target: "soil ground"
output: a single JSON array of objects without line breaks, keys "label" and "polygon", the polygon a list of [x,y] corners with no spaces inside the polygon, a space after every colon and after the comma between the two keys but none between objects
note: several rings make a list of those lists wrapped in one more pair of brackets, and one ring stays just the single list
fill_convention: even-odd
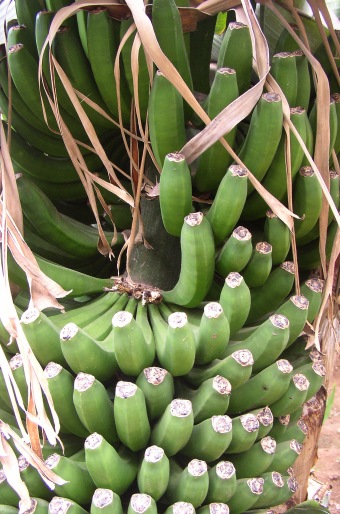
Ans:
[{"label": "soil ground", "polygon": [[329,399],[334,390],[334,400],[330,403],[331,407],[328,418],[324,422],[318,443],[318,459],[312,471],[313,478],[331,488],[331,492],[329,508],[331,514],[340,514],[340,356],[337,357],[333,373],[329,383],[328,394]]}]

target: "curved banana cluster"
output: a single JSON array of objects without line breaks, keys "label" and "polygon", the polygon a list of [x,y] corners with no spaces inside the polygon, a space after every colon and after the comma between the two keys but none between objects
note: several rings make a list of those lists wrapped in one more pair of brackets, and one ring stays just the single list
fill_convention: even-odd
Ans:
[{"label": "curved banana cluster", "polygon": [[[98,255],[98,232],[84,205],[85,193],[63,144],[51,109],[42,110],[37,76],[38,59],[56,11],[70,2],[62,0],[45,0],[46,10],[41,11],[41,0],[16,0],[18,23],[8,27],[7,47],[0,48],[0,109],[12,120],[11,151],[24,218],[24,236],[43,271],[71,293],[63,313],[43,312],[28,306],[25,273],[9,259],[10,279],[23,289],[14,302],[25,334],[45,374],[61,427],[62,448],[42,445],[46,465],[66,481],[51,491],[34,467],[18,454],[22,476],[32,497],[30,513],[111,514],[226,514],[261,513],[292,498],[298,486],[292,467],[302,450],[308,428],[302,416],[303,405],[319,391],[326,372],[320,353],[305,350],[304,327],[315,319],[322,301],[323,280],[309,277],[310,271],[319,265],[319,220],[322,207],[322,191],[317,178],[293,132],[283,131],[283,94],[289,105],[291,121],[311,155],[315,145],[316,110],[308,62],[297,48],[278,48],[271,61],[271,74],[282,92],[265,91],[248,117],[224,137],[244,165],[236,163],[218,141],[189,166],[181,152],[191,133],[202,130],[201,122],[163,74],[156,70],[150,91],[148,62],[140,47],[138,82],[131,67],[131,50],[136,50],[131,19],[115,20],[104,6],[81,11],[66,21],[57,34],[51,49],[75,88],[98,105],[113,119],[129,123],[131,99],[136,103],[141,120],[148,120],[150,143],[160,173],[158,201],[164,230],[180,245],[181,265],[175,286],[166,291],[107,278],[118,273],[115,265]],[[192,91],[200,93],[202,107],[212,119],[254,84],[252,47],[249,26],[229,21],[213,76],[210,61],[214,25],[210,18],[199,21],[195,32],[184,33],[177,6],[173,0],[153,0],[152,23],[160,45]],[[294,223],[300,270],[294,268],[290,232],[250,183],[248,169],[283,205],[288,203],[287,160],[290,164],[294,211],[300,218]],[[79,145],[89,171],[103,173],[99,156],[87,150],[88,138],[60,79],[55,80],[61,115],[73,136],[85,145]],[[124,143],[112,122],[84,102],[84,109],[110,158],[124,167]],[[113,251],[121,249],[125,243],[122,231],[131,227],[131,211],[114,195],[104,191],[119,233],[104,231]],[[25,403],[29,397],[21,358],[5,327],[0,323],[0,340]],[[0,469],[0,506],[5,514],[24,513],[4,471]],[[339,97],[333,94],[330,111],[331,121],[330,163],[339,150]],[[0,373],[0,418],[17,430],[4,377]],[[330,210],[326,253],[329,257],[338,224]],[[120,98],[118,103],[114,62],[122,39]],[[337,208],[339,204],[339,175],[330,171],[330,193]],[[51,87],[48,58],[41,60],[47,87]],[[8,111],[8,71],[12,79],[12,112]],[[294,289],[296,272],[300,272],[300,295]]]}]

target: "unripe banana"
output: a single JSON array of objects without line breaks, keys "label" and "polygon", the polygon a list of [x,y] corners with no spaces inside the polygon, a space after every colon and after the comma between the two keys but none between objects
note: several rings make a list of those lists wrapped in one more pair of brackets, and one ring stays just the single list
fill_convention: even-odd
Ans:
[{"label": "unripe banana", "polygon": [[269,471],[261,475],[264,481],[263,486],[263,494],[258,499],[253,506],[255,508],[269,507],[279,505],[291,498],[293,494],[297,491],[297,482],[295,477],[287,475],[287,471],[283,475],[279,472],[275,471]]},{"label": "unripe banana", "polygon": [[210,302],[205,305],[201,319],[198,332],[196,338],[196,342],[195,365],[201,365],[206,364],[217,358],[220,358],[223,353],[224,352],[229,341],[230,331],[229,323],[221,305],[217,302]]},{"label": "unripe banana", "polygon": [[220,458],[228,448],[232,440],[232,421],[230,417],[226,415],[219,415],[204,420],[194,426],[188,442],[182,450],[182,453],[188,457],[198,456],[197,457],[208,462],[214,461]]},{"label": "unripe banana", "polygon": [[170,153],[165,156],[159,183],[159,197],[161,214],[165,230],[170,234],[174,236],[180,236],[184,218],[193,210],[192,201],[192,187],[190,170],[184,156],[179,153]]},{"label": "unripe banana", "polygon": [[237,484],[235,492],[231,499],[228,502],[229,509],[231,514],[241,514],[252,507],[255,503],[261,496],[263,491],[263,487],[264,481],[260,476],[255,478],[247,478],[237,479]]},{"label": "unripe banana", "polygon": [[322,204],[322,191],[320,183],[313,169],[309,166],[305,166],[300,169],[298,174],[294,183],[293,208],[294,212],[302,218],[295,221],[295,233],[297,242],[310,231],[317,222],[320,215]]},{"label": "unripe banana", "polygon": [[282,304],[276,312],[287,317],[289,321],[289,338],[287,343],[287,347],[291,345],[299,336],[303,330],[307,319],[309,307],[309,302],[305,296],[301,295],[293,295],[287,300]]},{"label": "unripe banana", "polygon": [[228,169],[221,181],[218,188],[212,204],[208,211],[206,216],[211,226],[214,236],[215,244],[219,244],[228,236],[232,233],[241,215],[247,197],[248,177],[247,169],[239,165],[233,164]]},{"label": "unripe banana", "polygon": [[208,491],[209,483],[208,469],[207,464],[205,461],[193,458],[183,470],[174,469],[175,479],[170,480],[168,488],[166,492],[166,497],[171,498],[171,501],[182,501],[190,503],[196,508],[200,506],[205,500]]},{"label": "unripe banana", "polygon": [[127,510],[127,514],[157,514],[157,508],[155,500],[151,496],[147,494],[141,493],[136,493],[131,496]]},{"label": "unripe banana", "polygon": [[101,488],[97,488],[94,493],[92,497],[90,508],[90,514],[98,514],[102,513],[109,514],[123,514],[123,510],[121,501],[120,496],[116,493],[109,489]]},{"label": "unripe banana", "polygon": [[[20,500],[18,506],[19,506],[19,510],[17,510],[18,514],[48,514],[49,510],[49,503],[48,501],[41,498],[35,497],[37,498],[31,497],[30,501],[30,505],[27,509],[26,503],[22,500]],[[3,513],[6,514],[6,512]]]},{"label": "unripe banana", "polygon": [[186,380],[195,386],[198,386],[207,380],[219,375],[227,379],[233,388],[237,388],[241,385],[247,382],[252,372],[252,366],[254,362],[253,357],[250,351],[241,349],[222,359],[216,359],[209,364],[199,367],[194,368],[185,376]]},{"label": "unripe banana", "polygon": [[171,505],[166,509],[165,514],[195,514],[195,509],[191,503],[185,502],[179,501],[181,502],[176,502]]},{"label": "unripe banana", "polygon": [[137,475],[137,482],[139,491],[142,493],[149,494],[156,502],[163,496],[168,486],[170,475],[170,467],[169,460],[163,449],[155,445],[149,447],[145,450],[143,459],[139,467]]},{"label": "unripe banana", "polygon": [[242,226],[238,226],[234,230],[221,249],[217,257],[216,262],[215,269],[220,276],[225,277],[230,273],[235,272],[240,273],[248,263],[252,253],[252,234],[248,229]]},{"label": "unripe banana", "polygon": [[258,287],[264,284],[267,279],[272,268],[272,246],[268,242],[262,241],[257,243],[256,243],[249,261],[246,266],[242,271],[242,275],[249,288]]},{"label": "unripe banana", "polygon": [[322,299],[324,285],[324,281],[319,278],[310,278],[301,284],[301,294],[305,296],[309,302],[308,310],[307,319],[312,324],[316,316],[319,311]]},{"label": "unripe banana", "polygon": [[54,496],[50,502],[48,508],[48,514],[86,514],[87,511],[75,502],[69,499],[58,496]]},{"label": "unripe banana", "polygon": [[6,505],[14,507],[17,507],[19,499],[18,495],[15,491],[10,485],[7,480],[6,475],[3,469],[0,469],[0,488],[1,502]]},{"label": "unripe banana", "polygon": [[153,427],[151,435],[151,444],[162,447],[168,457],[177,454],[187,443],[191,435],[193,428],[193,422],[194,422],[191,402],[189,400],[181,399],[174,399],[168,406],[163,414]]},{"label": "unripe banana", "polygon": [[273,460],[276,449],[276,442],[271,436],[266,436],[253,444],[248,450],[232,455],[228,455],[228,457],[235,467],[236,471],[236,476],[239,478],[245,478],[260,475],[266,471]]},{"label": "unripe banana", "polygon": [[147,412],[145,399],[143,391],[134,383],[125,381],[119,381],[116,386],[114,404],[113,406],[115,422],[118,436],[121,442],[132,451],[137,451],[145,447],[150,437],[151,430]]},{"label": "unripe banana", "polygon": [[276,441],[280,441],[282,436],[285,432],[290,422],[290,415],[288,414],[286,415],[280,416],[274,419],[273,425],[271,431],[270,429],[269,435],[275,439]]},{"label": "unripe banana", "polygon": [[274,457],[271,463],[267,469],[267,471],[276,471],[283,474],[287,474],[287,470],[293,465],[300,454],[302,450],[302,445],[297,441],[293,439],[293,440],[284,441],[277,443],[276,450]]},{"label": "unripe banana", "polygon": [[251,413],[255,414],[259,422],[259,429],[258,433],[257,440],[259,440],[263,438],[269,434],[273,426],[274,418],[271,410],[269,406],[265,406],[264,408],[255,410],[250,412]]},{"label": "unripe banana", "polygon": [[295,439],[301,444],[303,444],[309,432],[309,428],[306,422],[301,418],[297,422],[293,421],[289,423],[285,431],[278,440],[278,442]]},{"label": "unripe banana", "polygon": [[123,494],[131,485],[136,478],[138,466],[137,463],[137,455],[127,448],[123,446],[117,451],[104,437],[97,433],[93,433],[86,439],[84,444],[86,465],[88,469],[93,481],[98,488],[108,488],[118,495]]},{"label": "unripe banana", "polygon": [[144,393],[147,411],[149,420],[152,421],[160,417],[172,400],[174,396],[174,380],[171,374],[166,369],[155,366],[151,367],[145,368],[137,378],[136,380],[136,384]]},{"label": "unripe banana", "polygon": [[264,228],[264,233],[266,240],[271,245],[272,249],[272,265],[274,266],[280,264],[285,261],[291,246],[291,234],[289,228],[273,211],[269,210],[266,213]]},{"label": "unripe banana", "polygon": [[209,477],[209,487],[205,502],[206,503],[216,502],[227,503],[228,501],[233,495],[236,489],[236,474],[234,465],[229,461],[220,461],[208,470]]},{"label": "unripe banana", "polygon": [[251,413],[248,413],[232,418],[232,439],[230,444],[226,452],[229,459],[229,455],[238,453],[243,452],[247,450],[252,447],[255,442],[257,438],[260,425],[256,415]]},{"label": "unripe banana", "polygon": [[226,278],[220,295],[219,301],[229,322],[230,330],[230,336],[232,337],[243,326],[249,315],[251,307],[251,294],[248,286],[241,275],[237,272],[230,272]]},{"label": "unripe banana", "polygon": [[271,404],[282,396],[288,388],[293,369],[293,366],[286,360],[280,359],[258,373],[251,378],[245,383],[234,390],[231,396],[227,413],[233,414],[248,411],[259,407],[263,407]]},{"label": "unripe banana", "polygon": [[281,416],[289,414],[293,412],[298,408],[304,403],[307,396],[307,392],[309,387],[309,381],[302,373],[298,373],[293,375],[289,386],[287,390],[282,397],[275,402],[271,404],[271,409],[274,416]]},{"label": "unripe banana", "polygon": [[271,69],[271,74],[278,84],[287,100],[290,107],[301,105],[296,103],[298,81],[296,59],[296,52],[280,52],[274,54],[272,58]]},{"label": "unripe banana", "polygon": [[115,445],[118,441],[118,437],[115,422],[114,409],[113,404],[107,391],[102,383],[95,379],[93,375],[86,374],[81,372],[76,377],[74,383],[73,400],[75,408],[80,419],[84,426],[90,433],[95,432],[99,433],[110,443]]},{"label": "unripe banana", "polygon": [[45,461],[46,466],[66,481],[63,485],[56,484],[54,489],[57,495],[64,495],[71,500],[83,505],[89,503],[95,490],[95,485],[87,468],[84,463],[78,462],[64,456],[54,453],[48,457]]}]

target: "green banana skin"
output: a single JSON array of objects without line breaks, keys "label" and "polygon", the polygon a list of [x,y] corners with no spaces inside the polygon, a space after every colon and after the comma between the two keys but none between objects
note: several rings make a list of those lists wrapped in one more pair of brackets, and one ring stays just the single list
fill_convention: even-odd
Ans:
[{"label": "green banana skin", "polygon": [[[272,93],[264,93],[254,108],[246,138],[239,151],[238,155],[242,162],[253,174],[261,182],[273,160],[281,139],[283,118],[282,101],[279,95]],[[252,184],[248,181],[248,195],[253,189]]]},{"label": "green banana skin", "polygon": [[248,381],[252,372],[252,367],[254,362],[253,357],[250,351],[246,349],[242,350],[236,351],[223,359],[216,359],[209,364],[199,367],[195,367],[184,377],[188,382],[194,386],[198,386],[207,380],[219,375],[226,379],[230,382],[232,389],[237,388]]},{"label": "green banana skin", "polygon": [[324,285],[324,280],[317,278],[311,278],[304,281],[301,285],[301,294],[305,296],[309,302],[307,320],[312,324],[319,310],[321,304]]},{"label": "green banana skin", "polygon": [[49,390],[52,397],[53,403],[59,419],[61,426],[66,428],[71,433],[81,437],[87,437],[89,433],[80,420],[73,403],[73,397],[74,377],[69,371],[58,364],[50,361],[44,369],[44,374],[48,381]]},{"label": "green banana skin", "polygon": [[251,290],[251,302],[248,316],[245,322],[245,325],[251,325],[255,323],[267,314],[274,311],[279,308],[282,303],[291,292],[294,282],[295,277],[294,272],[294,265],[292,261],[285,261],[278,266],[273,268],[264,285]]},{"label": "green banana skin", "polygon": [[186,444],[189,440],[194,426],[194,421],[191,402],[188,400],[178,399],[174,399],[167,407],[163,414],[152,428],[151,437],[150,441],[152,445],[156,445],[162,447],[168,457],[170,457],[178,453]]},{"label": "green banana skin", "polygon": [[180,236],[184,218],[193,210],[192,201],[192,187],[190,170],[183,155],[179,153],[170,153],[165,156],[159,183],[159,197],[162,220],[165,228],[168,233],[174,236]]},{"label": "green banana skin", "polygon": [[[219,186],[225,175],[228,168],[232,163],[232,158],[219,141],[212,145],[200,155],[194,175],[194,183],[197,190],[201,192],[210,191],[215,191]],[[208,95],[202,105],[210,119],[214,119],[222,110],[239,96],[236,74],[235,70],[230,68],[218,68],[216,72]],[[236,126],[223,137],[232,148],[235,144]]]},{"label": "green banana skin", "polygon": [[222,41],[218,57],[217,67],[228,67],[236,70],[239,91],[240,95],[249,89],[252,70],[252,55],[253,57],[252,45],[249,27],[243,23],[237,22],[230,22],[228,26]]},{"label": "green banana skin", "polygon": [[[300,267],[300,269],[304,271],[308,271],[316,269],[321,266],[320,249],[320,242],[319,238],[308,243],[298,247]],[[327,233],[326,248],[325,247],[326,255],[326,260],[329,261],[330,260],[331,254],[333,248],[339,225],[337,221],[333,219],[328,227]]]},{"label": "green banana skin", "polygon": [[297,422],[293,421],[289,423],[285,431],[278,440],[278,442],[281,442],[294,439],[298,441],[298,443],[303,444],[308,434],[309,429],[308,426],[303,419],[299,419]]},{"label": "green banana skin", "polygon": [[19,24],[25,25],[30,33],[34,35],[35,23],[35,19],[36,15],[43,7],[43,2],[40,0],[34,0],[28,3],[23,0],[15,0],[16,14]]},{"label": "green banana skin", "polygon": [[301,373],[293,375],[289,386],[287,390],[284,395],[275,402],[271,404],[271,409],[274,416],[281,416],[289,414],[293,412],[298,408],[303,405],[306,399],[309,386],[309,382],[307,378]]},{"label": "green banana skin", "polygon": [[87,511],[83,508],[77,503],[72,501],[68,498],[64,498],[59,496],[54,496],[50,502],[48,508],[48,514],[86,514]]},{"label": "green banana skin", "polygon": [[290,514],[293,514],[299,512],[308,512],[308,514],[328,514],[329,510],[325,507],[321,506],[319,502],[315,500],[307,500],[303,502],[298,504],[297,506],[287,510],[286,512]]},{"label": "green banana skin", "polygon": [[25,24],[15,24],[8,28],[6,36],[7,36],[7,49],[14,45],[20,43],[24,44],[25,46],[30,52],[34,57],[37,57],[37,50],[34,36],[34,32],[30,32],[27,28]]},{"label": "green banana skin", "polygon": [[1,502],[5,505],[13,507],[17,507],[19,499],[19,497],[15,491],[9,484],[6,477],[5,473],[2,468],[1,470],[0,468],[0,488]]},{"label": "green banana skin", "polygon": [[87,334],[95,339],[102,347],[108,349],[106,350],[112,351],[113,347],[112,332],[112,320],[114,315],[118,312],[127,309],[129,302],[129,298],[127,294],[112,293],[116,295],[116,301],[109,305],[108,309],[104,311],[102,315],[100,315],[95,319],[89,321],[84,328]]},{"label": "green banana skin", "polygon": [[229,402],[231,390],[231,383],[225,378],[216,374],[215,377],[208,379],[202,383],[197,389],[193,389],[176,381],[176,396],[191,400],[192,405],[195,425],[213,416],[222,415],[226,412]]},{"label": "green banana skin", "polygon": [[316,224],[320,214],[322,205],[322,189],[317,177],[313,170],[310,166],[305,166],[300,169],[295,181],[294,186],[293,204],[294,212],[300,216],[301,220],[295,220],[295,232],[297,243],[298,244],[300,238],[306,235],[313,227]]},{"label": "green banana skin", "polygon": [[171,374],[166,369],[154,366],[144,369],[136,379],[136,384],[144,393],[147,411],[149,420],[152,421],[162,416],[162,415],[167,407],[171,402],[174,396],[174,380]]},{"label": "green banana skin", "polygon": [[304,327],[307,320],[309,307],[309,302],[305,296],[301,295],[293,295],[287,300],[279,308],[276,312],[287,317],[289,321],[289,336],[286,348],[293,344],[302,332]]},{"label": "green banana skin", "polygon": [[112,350],[120,370],[127,375],[134,376],[138,376],[144,368],[151,366],[154,360],[155,352],[148,352],[148,346],[141,328],[131,313],[126,310],[116,312],[112,319],[112,330],[109,337],[112,346]]},{"label": "green banana skin", "polygon": [[296,59],[296,52],[280,52],[273,55],[271,65],[271,74],[280,87],[290,106],[293,107],[300,104],[296,103],[298,81]]},{"label": "green banana skin", "polygon": [[[45,366],[51,361],[56,362],[61,365],[67,367],[67,363],[63,355],[60,344],[59,332],[58,328],[51,319],[43,312],[31,307],[22,314],[20,320],[22,328],[30,344],[30,346],[42,365]],[[46,341],[50,342],[47,347]]]},{"label": "green banana skin", "polygon": [[261,439],[266,437],[270,432],[273,426],[274,418],[271,410],[269,406],[265,406],[264,408],[260,408],[249,412],[251,414],[255,414],[259,422],[259,428],[258,433],[256,441],[262,440]]},{"label": "green banana skin", "polygon": [[290,415],[288,414],[289,415],[280,416],[274,419],[273,425],[271,431],[270,429],[269,435],[274,438],[277,442],[281,440],[281,438],[285,432],[289,423],[290,423]]},{"label": "green banana skin", "polygon": [[228,505],[224,503],[214,502],[211,503],[202,507],[197,511],[201,514],[216,514],[219,512],[222,514],[229,514],[230,511]]},{"label": "green banana skin", "polygon": [[264,240],[260,242],[256,243],[249,261],[246,266],[242,271],[242,275],[249,288],[258,287],[264,284],[269,275],[272,268],[272,248],[270,244]]},{"label": "green banana skin", "polygon": [[159,167],[163,167],[165,156],[171,153],[179,151],[185,145],[186,141],[183,102],[182,96],[160,71],[157,71],[154,78],[149,97],[148,109],[149,127],[149,133],[152,150],[154,154]]},{"label": "green banana skin", "polygon": [[232,430],[232,421],[230,417],[226,415],[217,415],[200,422],[200,423],[194,425],[191,435],[187,443],[181,451],[181,453],[188,457],[192,458],[195,456],[200,459],[209,462],[217,460],[226,452],[230,445],[233,437]]},{"label": "green banana skin", "polygon": [[228,455],[228,459],[232,462],[236,470],[236,476],[239,478],[247,478],[254,476],[258,476],[266,471],[273,459],[276,449],[276,442],[271,436],[266,436],[253,444],[248,450],[232,455]]},{"label": "green banana skin", "polygon": [[226,278],[220,294],[219,301],[229,322],[230,332],[231,339],[243,326],[248,318],[251,307],[251,292],[242,275],[237,272],[230,272]]},{"label": "green banana skin", "polygon": [[87,504],[91,500],[95,487],[89,472],[84,464],[70,459],[64,456],[59,455],[57,453],[50,455],[45,461],[45,465],[66,481],[66,483],[62,485],[55,485],[55,490],[58,495],[64,495],[70,499],[82,505]]},{"label": "green banana skin", "polygon": [[[287,202],[287,177],[286,154],[286,145],[287,137],[285,132],[283,132],[273,160],[266,173],[262,181],[262,185],[274,196],[281,202]],[[242,219],[249,220],[255,220],[265,216],[268,206],[266,202],[257,191],[253,191],[249,196],[242,212]],[[306,145],[309,152],[312,152],[311,145],[313,141],[307,142],[308,138],[307,134],[312,131],[306,110],[299,107],[294,107],[290,109],[290,118],[292,123]],[[291,174],[292,180],[294,180],[305,158],[302,147],[295,136],[290,130],[290,146]],[[312,132],[310,137],[314,138]]]},{"label": "green banana skin", "polygon": [[191,504],[187,502],[175,502],[166,509],[165,514],[185,514],[183,513],[191,514],[195,514],[195,510],[192,504]]},{"label": "green banana skin", "polygon": [[267,210],[264,225],[264,235],[267,242],[271,245],[272,249],[272,265],[275,266],[280,264],[285,261],[289,252],[291,245],[291,234],[289,229],[287,225],[274,213],[270,210]]},{"label": "green banana skin", "polygon": [[48,501],[38,497],[31,497],[30,502],[30,506],[29,508],[25,510],[23,506],[23,502],[24,501],[20,500],[19,505],[19,512],[23,514],[30,514],[28,513],[37,514],[48,514],[49,508],[49,503]]},{"label": "green banana skin", "polygon": [[235,351],[247,349],[253,354],[254,362],[252,369],[253,374],[265,368],[273,363],[281,354],[287,344],[290,332],[290,324],[288,318],[283,315],[275,313],[261,324],[244,340],[235,342],[231,341],[227,347],[225,355],[229,355]]},{"label": "green banana skin", "polygon": [[123,514],[123,509],[120,497],[118,494],[109,489],[101,488],[97,488],[94,493],[92,497],[90,508],[90,514],[98,514],[102,513],[109,514]]},{"label": "green banana skin", "polygon": [[[332,151],[336,142],[338,129],[338,120],[336,103],[336,99],[332,95],[330,98],[329,126],[330,130],[329,157],[331,157]],[[317,116],[317,112],[316,101],[312,107],[310,111],[309,118],[312,128],[314,135],[316,132]]]},{"label": "green banana skin", "polygon": [[86,374],[81,372],[76,377],[74,381],[73,400],[76,411],[81,422],[90,433],[97,431],[111,444],[116,445],[119,440],[116,427],[114,411],[114,407],[108,392],[102,383],[95,379],[93,375]]},{"label": "green banana skin", "polygon": [[117,358],[114,349],[107,346],[92,338],[87,332],[71,322],[65,325],[60,332],[60,339],[61,349],[66,361],[71,369],[76,374],[80,372],[88,373],[95,376],[97,380],[103,381],[113,377],[118,368]]},{"label": "green banana skin", "polygon": [[252,245],[252,236],[250,231],[246,228],[242,226],[239,226],[234,229],[232,233],[222,247],[216,258],[215,270],[220,276],[225,277],[232,272],[236,272],[240,273],[248,263],[252,253],[253,248]]},{"label": "green banana skin", "polygon": [[230,166],[221,180],[212,204],[207,213],[206,217],[210,224],[212,229],[216,246],[220,243],[231,234],[237,224],[246,201],[248,182],[248,174],[246,168],[235,164]]},{"label": "green banana skin", "polygon": [[228,502],[228,505],[230,510],[230,514],[242,514],[247,510],[253,507],[257,500],[261,497],[263,490],[263,485],[264,481],[260,476],[255,478],[243,478],[237,479],[237,483],[235,493]]},{"label": "green banana skin", "polygon": [[293,440],[284,441],[277,443],[276,451],[273,459],[267,471],[276,471],[283,474],[286,474],[288,469],[293,465],[301,452],[303,446],[297,441],[293,439]]},{"label": "green banana skin", "polygon": [[18,460],[18,464],[19,466],[21,479],[24,481],[28,489],[30,496],[40,498],[47,501],[51,499],[53,495],[52,491],[48,488],[46,486],[45,482],[43,481],[36,468],[29,464],[28,460],[22,455],[19,455]]},{"label": "green banana skin", "polygon": [[195,31],[190,32],[190,67],[192,78],[194,91],[197,91],[201,93],[208,94],[210,90],[210,68],[211,54],[216,21],[216,16],[209,15],[204,19],[198,22]]},{"label": "green banana skin", "polygon": [[125,381],[119,381],[116,386],[114,404],[113,406],[115,422],[118,436],[121,442],[131,450],[135,452],[142,449],[147,443],[150,437],[151,430],[147,412],[145,399],[143,391],[134,383]]},{"label": "green banana skin", "polygon": [[204,299],[211,285],[213,279],[215,258],[215,248],[213,234],[210,224],[201,212],[194,212],[185,217],[180,237],[181,247],[181,269],[178,281],[172,290],[168,291],[162,291],[163,298],[167,302],[174,303],[184,307],[197,307]]},{"label": "green banana skin", "polygon": [[232,438],[230,444],[225,453],[225,456],[229,459],[229,455],[236,454],[249,450],[253,445],[257,438],[260,425],[256,415],[248,412],[248,413],[232,418]]},{"label": "green banana skin", "polygon": [[234,493],[237,485],[236,480],[236,471],[234,465],[229,461],[220,461],[208,470],[209,477],[209,486],[207,495],[205,499],[205,503],[217,502],[218,503],[227,503]]},{"label": "green banana skin", "polygon": [[210,362],[216,358],[220,358],[228,345],[230,334],[230,328],[228,319],[225,315],[221,305],[217,302],[209,302],[204,307],[198,331],[196,335],[196,342],[195,365],[203,365]]},{"label": "green banana skin", "polygon": [[324,381],[326,373],[325,366],[321,362],[315,361],[316,362],[311,361],[306,364],[303,364],[300,366],[295,367],[296,373],[303,374],[309,382],[309,385],[305,399],[306,402],[311,399],[318,391],[322,385]]},{"label": "green banana skin", "polygon": [[189,503],[196,508],[200,506],[205,500],[209,485],[209,480],[207,463],[205,461],[197,459],[192,459],[184,469],[180,468],[172,459],[171,461],[170,468],[171,478],[165,494],[169,501],[171,502],[183,501]]},{"label": "green banana skin", "polygon": [[136,493],[131,496],[127,511],[127,514],[139,514],[142,509],[144,513],[149,514],[157,514],[157,508],[155,500],[151,496],[147,494],[141,493]]},{"label": "green banana skin", "polygon": [[1,514],[18,514],[18,508],[14,506],[4,504],[0,504],[0,510]]},{"label": "green banana skin", "polygon": [[157,501],[161,498],[167,489],[170,477],[170,465],[169,460],[162,448],[155,446],[150,446],[145,450],[143,459],[139,467],[137,475],[137,480],[138,488],[141,493],[148,494]]},{"label": "green banana skin", "polygon": [[137,476],[137,455],[127,448],[123,446],[117,451],[104,437],[97,433],[92,433],[84,442],[86,464],[90,474],[97,488],[108,488],[118,495],[123,494],[130,486]]},{"label": "green banana skin", "polygon": [[263,487],[263,493],[254,504],[253,507],[257,509],[279,505],[291,498],[298,488],[297,482],[294,476],[290,476],[285,472],[283,476],[280,472],[274,471],[272,472],[268,471],[260,476],[264,480]]},{"label": "green banana skin", "polygon": [[288,389],[293,369],[292,365],[286,360],[280,359],[255,375],[235,390],[231,396],[228,409],[228,414],[234,414],[247,411],[268,405],[279,399],[285,392]]}]

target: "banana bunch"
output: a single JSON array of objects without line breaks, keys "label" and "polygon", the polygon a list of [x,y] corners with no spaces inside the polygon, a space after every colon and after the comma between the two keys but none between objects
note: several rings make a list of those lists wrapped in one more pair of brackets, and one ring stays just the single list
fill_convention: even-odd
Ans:
[{"label": "banana bunch", "polygon": [[[322,208],[322,188],[293,131],[282,130],[286,100],[289,106],[291,123],[312,155],[315,145],[317,115],[308,61],[297,48],[285,47],[282,39],[272,58],[270,72],[281,92],[265,90],[248,116],[223,137],[242,163],[235,162],[218,140],[189,165],[181,151],[193,133],[202,131],[202,121],[162,72],[156,69],[150,86],[150,65],[142,46],[138,52],[138,77],[132,65],[132,54],[136,47],[132,19],[115,19],[107,8],[98,6],[69,17],[56,33],[51,49],[74,88],[100,108],[95,110],[85,101],[81,104],[107,155],[123,170],[131,171],[123,136],[114,122],[129,126],[131,101],[141,121],[148,123],[150,145],[160,176],[155,202],[164,230],[170,239],[169,253],[179,243],[180,272],[169,289],[132,283],[128,276],[117,279],[119,262],[101,256],[98,236],[82,185],[65,148],[55,117],[44,92],[46,111],[42,109],[38,78],[38,62],[55,13],[70,2],[59,0],[33,1],[16,0],[18,23],[8,26],[7,45],[0,48],[0,108],[11,123],[11,152],[24,219],[24,236],[42,270],[70,293],[63,312],[40,311],[29,304],[25,275],[12,259],[8,261],[11,280],[23,288],[14,301],[22,328],[44,372],[60,423],[61,446],[41,445],[46,466],[67,481],[51,490],[33,466],[17,453],[21,474],[32,498],[31,512],[88,514],[110,513],[233,514],[263,512],[290,499],[299,487],[292,469],[309,431],[302,415],[303,405],[319,391],[326,373],[321,354],[305,350],[304,327],[315,320],[322,302],[323,280],[309,277],[310,271],[319,265],[319,220]],[[215,71],[210,66],[215,17],[199,20],[196,31],[184,33],[178,7],[172,0],[154,0],[151,15],[153,27],[161,48],[191,90],[196,93],[206,114],[212,119],[255,84],[251,32],[246,24],[228,20]],[[56,88],[60,115],[78,144],[88,170],[101,176],[105,173],[101,158],[89,149],[90,141],[60,78],[52,85],[47,54],[41,60],[47,90]],[[249,171],[282,203],[288,206],[287,157],[290,163],[294,212],[300,216],[294,225],[300,268],[294,261],[289,228],[270,210],[249,179]],[[100,194],[108,203],[119,235],[103,220],[102,229],[115,255],[125,244],[122,231],[132,228],[131,208],[103,188]],[[5,326],[0,323],[0,339],[25,405],[29,398],[21,357]],[[0,470],[0,505],[5,513],[24,512],[4,470]],[[333,94],[330,104],[330,165],[339,149],[339,98]],[[0,418],[17,430],[3,373],[0,377]],[[335,206],[339,206],[339,175],[331,170],[329,191]],[[330,210],[326,252],[330,254],[338,223]],[[119,47],[121,68],[119,85],[113,70]],[[126,180],[127,191],[135,192],[136,182]],[[294,285],[297,272],[302,283],[298,295]],[[8,72],[11,78],[11,112],[9,108]]]}]

